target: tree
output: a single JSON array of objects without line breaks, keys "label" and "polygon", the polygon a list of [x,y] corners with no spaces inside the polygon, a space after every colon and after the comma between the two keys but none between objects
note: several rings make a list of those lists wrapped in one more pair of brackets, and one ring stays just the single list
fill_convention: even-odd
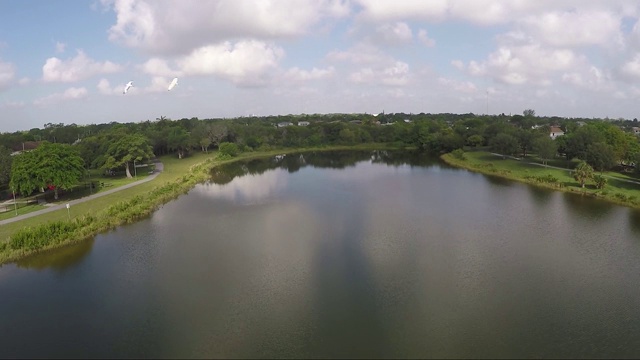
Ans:
[{"label": "tree", "polygon": [[144,136],[140,134],[131,134],[124,136],[110,146],[109,147],[105,155],[106,159],[103,168],[107,169],[111,169],[123,166],[125,167],[127,177],[132,178],[129,166],[132,162],[148,159],[154,156],[149,140]]},{"label": "tree", "polygon": [[47,187],[52,187],[54,190],[54,198],[58,200],[58,189],[67,189],[76,184],[83,175],[84,171],[84,163],[76,148],[66,144],[44,142],[44,143],[34,150],[17,155],[14,160],[12,165],[10,187],[13,191],[17,191],[25,196],[31,194],[35,189]]},{"label": "tree", "polygon": [[609,145],[602,142],[591,144],[587,147],[586,156],[586,162],[590,165],[596,170],[601,172],[607,170],[611,169],[615,164],[615,154],[613,148]]},{"label": "tree", "polygon": [[481,146],[484,142],[484,138],[481,135],[475,134],[473,135],[472,135],[467,138],[467,143],[468,145],[473,147],[477,147]]},{"label": "tree", "polygon": [[179,159],[183,158],[186,150],[189,148],[189,142],[190,138],[189,134],[182,128],[177,126],[170,128],[167,140],[167,145],[170,151],[176,150]]},{"label": "tree", "polygon": [[541,136],[534,141],[534,149],[545,166],[547,165],[547,161],[555,156],[557,152],[558,147],[556,142],[548,136]]},{"label": "tree", "polygon": [[493,150],[503,155],[511,155],[515,154],[518,150],[519,146],[518,142],[514,136],[504,133],[499,133],[491,140],[490,145]]},{"label": "tree", "polygon": [[8,184],[10,180],[11,170],[12,158],[11,154],[11,150],[8,149],[0,145],[0,185]]},{"label": "tree", "polygon": [[584,161],[580,161],[580,162],[576,167],[573,172],[573,176],[576,181],[578,181],[581,187],[584,188],[586,181],[592,179],[594,174],[594,171],[592,167]]},{"label": "tree", "polygon": [[527,109],[523,111],[523,116],[526,117],[534,117],[535,115],[535,111],[532,109]]}]

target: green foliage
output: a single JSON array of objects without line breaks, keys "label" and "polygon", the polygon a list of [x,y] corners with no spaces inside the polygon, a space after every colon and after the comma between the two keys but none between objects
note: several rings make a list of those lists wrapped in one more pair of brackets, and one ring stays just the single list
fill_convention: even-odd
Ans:
[{"label": "green foliage", "polygon": [[466,160],[466,158],[462,149],[457,149],[451,152],[451,153],[454,158],[461,160]]},{"label": "green foliage", "polygon": [[134,163],[134,161],[139,162],[152,158],[154,155],[149,141],[144,135],[138,134],[128,134],[111,144],[107,150],[105,155],[106,159],[103,168],[108,169],[112,169],[124,166],[128,177],[131,178],[132,176],[130,172],[129,165]]},{"label": "green foliage", "polygon": [[615,164],[615,154],[612,146],[602,142],[601,142],[588,145],[585,156],[586,156],[586,162],[594,168],[594,170],[602,172],[611,169]]},{"label": "green foliage", "polygon": [[477,134],[476,134],[469,136],[467,139],[467,143],[469,146],[476,147],[482,146],[484,143],[484,139],[481,135]]},{"label": "green foliage", "polygon": [[586,181],[592,179],[594,171],[592,167],[584,161],[581,161],[576,167],[572,173],[575,180],[579,182],[580,186],[584,188]]},{"label": "green foliage", "polygon": [[0,146],[0,185],[8,184],[10,180],[11,176],[11,170],[12,160],[11,151],[3,146]]},{"label": "green foliage", "polygon": [[547,161],[555,156],[557,152],[557,145],[556,141],[550,138],[549,136],[543,135],[534,140],[533,145],[534,150],[537,152],[538,156],[543,162],[544,165],[546,165]]},{"label": "green foliage", "polygon": [[79,155],[77,149],[69,145],[63,144],[55,144],[44,142],[37,149],[17,155],[15,157],[12,165],[10,187],[13,189],[26,196],[38,188],[44,188],[50,185],[55,186],[57,196],[57,188],[68,189],[75,185],[82,176],[84,172],[84,164],[82,159]]},{"label": "green foliage", "polygon": [[547,175],[530,175],[524,176],[525,179],[541,183],[558,183],[559,179],[550,174],[545,174]]},{"label": "green foliage", "polygon": [[224,142],[219,145],[219,153],[222,155],[227,155],[231,157],[234,157],[238,155],[239,151],[238,146],[234,143]]},{"label": "green foliage", "polygon": [[593,178],[593,180],[597,189],[603,189],[606,185],[608,181],[608,179],[601,175],[594,175]]},{"label": "green foliage", "polygon": [[513,136],[509,134],[505,133],[499,133],[491,140],[490,145],[493,150],[503,155],[512,155],[516,153],[519,149],[519,145],[517,139]]}]

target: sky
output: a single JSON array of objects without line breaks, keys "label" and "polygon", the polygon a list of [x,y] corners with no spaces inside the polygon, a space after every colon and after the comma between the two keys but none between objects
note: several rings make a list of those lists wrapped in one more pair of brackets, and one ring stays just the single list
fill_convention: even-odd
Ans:
[{"label": "sky", "polygon": [[[519,114],[531,108],[540,116],[632,119],[640,116],[640,0],[198,0],[0,0],[0,133],[44,127],[44,123],[92,124],[154,120],[162,116],[173,119],[328,113],[432,113]],[[178,85],[170,91],[166,89],[173,78],[178,77]],[[134,86],[124,95],[124,85],[131,80]]]}]

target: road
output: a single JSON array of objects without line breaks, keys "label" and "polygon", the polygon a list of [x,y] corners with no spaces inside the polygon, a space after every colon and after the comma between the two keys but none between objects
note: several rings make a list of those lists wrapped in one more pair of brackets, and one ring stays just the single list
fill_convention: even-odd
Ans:
[{"label": "road", "polygon": [[[97,198],[111,194],[115,192],[130,188],[135,186],[155,179],[163,169],[163,164],[160,162],[155,162],[155,169],[153,173],[146,178],[121,186],[102,192],[68,202],[70,206],[88,201]],[[66,208],[66,204],[60,204],[58,205],[51,206],[44,209],[21,215],[0,221],[0,226],[10,223],[33,217],[46,213]]]}]

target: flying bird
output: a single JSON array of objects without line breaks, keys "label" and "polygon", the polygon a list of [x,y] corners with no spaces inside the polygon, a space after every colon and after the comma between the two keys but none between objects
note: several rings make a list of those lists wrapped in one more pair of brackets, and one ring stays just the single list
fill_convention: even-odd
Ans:
[{"label": "flying bird", "polygon": [[168,91],[172,90],[178,83],[178,79],[177,77],[173,79],[168,88]]},{"label": "flying bird", "polygon": [[123,94],[126,94],[131,87],[133,86],[133,82],[131,81],[129,81],[125,86],[124,91],[123,89]]}]

